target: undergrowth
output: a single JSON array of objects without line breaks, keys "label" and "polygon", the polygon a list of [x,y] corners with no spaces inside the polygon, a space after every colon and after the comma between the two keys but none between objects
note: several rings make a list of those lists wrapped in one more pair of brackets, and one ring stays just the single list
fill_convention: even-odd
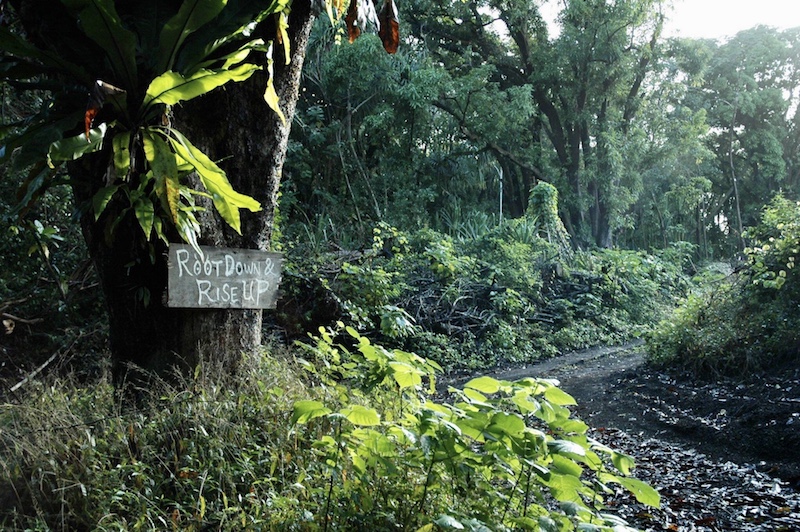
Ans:
[{"label": "undergrowth", "polygon": [[721,273],[719,269],[710,268],[697,284],[698,288],[682,303],[671,317],[664,321],[647,336],[647,343],[651,361],[681,366],[700,376],[713,377],[724,375],[740,378],[752,376],[788,364],[797,364],[800,353],[800,279],[794,267],[796,258],[800,252],[800,204],[778,196],[765,208],[761,223],[745,233],[752,245],[745,250],[743,262],[736,271]]},{"label": "undergrowth", "polygon": [[548,379],[525,379],[513,383],[480,376],[461,388],[435,392],[437,364],[408,352],[376,346],[352,328],[340,326],[322,330],[297,352],[253,355],[237,378],[225,377],[210,368],[199,368],[193,377],[171,385],[160,380],[140,392],[138,406],[126,406],[106,380],[83,386],[68,379],[30,383],[23,400],[0,406],[0,526],[9,530],[502,530],[626,530],[625,524],[602,507],[605,494],[627,488],[643,503],[658,505],[658,493],[629,475],[633,460],[589,438],[586,425],[570,415],[573,399]]},{"label": "undergrowth", "polygon": [[299,336],[340,319],[385,344],[414,351],[450,369],[484,370],[505,362],[528,362],[562,352],[594,346],[620,343],[642,335],[670,311],[690,285],[683,271],[692,249],[679,245],[657,254],[622,250],[603,250],[576,252],[551,243],[532,219],[525,217],[470,232],[468,236],[451,236],[427,228],[408,233],[382,223],[375,227],[371,246],[352,251],[312,252],[297,240],[287,250],[287,273],[284,278],[285,295],[279,304],[279,317],[284,330]]}]

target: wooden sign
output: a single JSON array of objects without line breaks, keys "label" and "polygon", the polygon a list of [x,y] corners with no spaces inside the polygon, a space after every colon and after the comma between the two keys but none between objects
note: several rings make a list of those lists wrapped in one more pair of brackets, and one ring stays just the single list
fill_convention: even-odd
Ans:
[{"label": "wooden sign", "polygon": [[223,248],[200,246],[202,257],[191,245],[179,244],[171,244],[169,249],[167,306],[179,308],[215,308],[266,309],[275,308],[277,300],[277,291],[281,276],[282,255],[258,250]]}]

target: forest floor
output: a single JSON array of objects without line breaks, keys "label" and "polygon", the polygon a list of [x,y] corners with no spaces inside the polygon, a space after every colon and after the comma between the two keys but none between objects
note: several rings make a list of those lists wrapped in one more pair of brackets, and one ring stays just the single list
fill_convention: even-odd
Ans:
[{"label": "forest floor", "polygon": [[588,349],[526,366],[511,366],[493,373],[496,378],[512,380],[528,376],[557,378],[563,389],[577,399],[576,414],[593,428],[592,436],[606,444],[633,457],[638,465],[633,474],[658,489],[662,498],[661,509],[646,508],[625,493],[619,492],[608,499],[608,506],[641,530],[705,531],[800,531],[800,367],[784,368],[776,374],[755,377],[746,382],[728,381],[706,382],[677,371],[655,368],[645,363],[642,345],[632,344],[627,346]]},{"label": "forest floor", "polygon": [[[579,402],[574,412],[592,427],[592,437],[633,457],[637,464],[634,475],[658,489],[662,499],[661,509],[646,508],[622,489],[605,499],[609,509],[641,530],[689,532],[780,531],[800,532],[800,365],[752,378],[746,382],[723,380],[712,382],[699,380],[683,372],[652,367],[646,363],[642,344],[595,348],[564,355],[534,364],[503,367],[492,374],[497,378],[512,380],[529,376],[554,378]],[[4,391],[36,366],[21,368],[0,363],[0,379]],[[444,384],[464,384],[471,376],[448,375]]]}]

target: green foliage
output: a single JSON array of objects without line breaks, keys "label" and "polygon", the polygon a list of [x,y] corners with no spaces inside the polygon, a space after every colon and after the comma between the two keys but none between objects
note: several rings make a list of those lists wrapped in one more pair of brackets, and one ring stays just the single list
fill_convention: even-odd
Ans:
[{"label": "green foliage", "polygon": [[716,253],[717,233],[708,229],[711,224],[706,221],[707,212],[713,212],[713,205],[717,198],[711,194],[712,180],[719,174],[714,154],[704,141],[708,134],[707,113],[705,108],[695,109],[687,100],[687,95],[693,94],[695,83],[688,83],[681,75],[686,67],[682,66],[696,50],[687,41],[667,42],[667,56],[662,61],[663,74],[654,95],[643,103],[642,113],[645,121],[646,137],[655,141],[647,142],[638,138],[641,160],[642,192],[630,215],[628,229],[620,234],[619,242],[628,247],[643,249],[664,249],[676,242],[687,241],[697,245],[696,255],[705,259]]},{"label": "green foliage", "polygon": [[[741,251],[744,245],[741,229],[758,224],[761,209],[779,189],[793,197],[797,192],[797,140],[796,135],[798,95],[789,89],[798,86],[800,71],[798,62],[796,29],[782,31],[764,26],[758,26],[740,32],[732,38],[720,43],[709,41],[682,41],[676,44],[677,53],[684,56],[686,62],[682,67],[692,81],[681,80],[681,84],[697,87],[686,90],[681,103],[693,112],[703,112],[709,130],[702,138],[705,150],[712,155],[702,174],[709,182],[711,195],[703,199],[705,216],[704,225],[698,228],[716,249],[727,255]],[[721,212],[726,220],[725,228],[719,228],[714,219]]]},{"label": "green foliage", "polygon": [[[657,257],[638,252],[611,250],[575,254],[547,241],[535,221],[525,216],[458,239],[426,228],[409,234],[383,224],[374,230],[372,248],[363,252],[327,252],[311,258],[304,247],[290,248],[288,265],[301,264],[307,275],[287,278],[286,288],[292,299],[285,302],[287,311],[312,289],[317,294],[304,316],[284,314],[284,319],[300,320],[289,328],[310,330],[340,318],[354,324],[360,331],[381,336],[383,342],[417,352],[450,368],[488,368],[503,361],[527,361],[593,345],[617,343],[646,332],[689,286],[682,272],[692,248],[674,246]],[[328,312],[319,312],[328,300]]]},{"label": "green foliage", "polygon": [[382,220],[406,227],[424,223],[429,220],[431,204],[443,185],[436,182],[439,170],[430,158],[418,149],[418,138],[429,138],[437,126],[428,101],[437,94],[439,75],[428,59],[404,45],[394,56],[385,54],[379,40],[368,35],[349,46],[333,46],[336,37],[325,21],[319,21],[313,30],[304,67],[304,89],[301,93],[286,162],[283,188],[282,207],[290,220],[316,224],[318,218],[339,227],[352,227],[366,235],[374,224]]},{"label": "green foliage", "polygon": [[[647,343],[649,358],[658,363],[681,363],[699,374],[714,373],[733,369],[730,358],[733,346],[731,341],[735,339],[737,335],[732,317],[735,312],[735,302],[730,295],[730,287],[723,285],[707,294],[691,294],[670,317],[662,322],[647,338]],[[738,369],[749,372],[754,369],[750,363]]]},{"label": "green foliage", "polygon": [[275,500],[283,501],[277,509],[285,513],[297,504],[296,471],[292,457],[296,450],[286,429],[291,411],[291,398],[301,394],[302,385],[284,362],[274,357],[259,357],[250,361],[247,372],[234,382],[215,371],[197,372],[194,379],[175,388],[158,381],[142,398],[143,408],[123,408],[110,382],[102,381],[86,387],[66,379],[48,384],[33,382],[21,404],[5,403],[0,411],[4,431],[0,435],[0,469],[3,473],[0,519],[4,529],[107,529],[111,530],[202,529],[238,530],[263,526],[281,515],[272,510]]},{"label": "green foliage", "polygon": [[[603,250],[587,255],[580,256],[577,262],[593,273],[601,276],[601,287],[596,293],[604,303],[604,307],[623,314],[623,321],[631,325],[647,326],[664,312],[670,310],[678,300],[691,287],[683,272],[683,268],[692,252],[691,248],[675,246],[657,255],[651,255],[641,252],[618,250]],[[648,313],[643,312],[648,308],[652,310]]]},{"label": "green foliage", "polygon": [[86,259],[86,249],[79,229],[71,220],[72,195],[66,186],[53,187],[42,196],[36,207],[21,220],[12,214],[13,183],[0,182],[0,268],[5,273],[0,276],[0,311],[7,326],[2,339],[2,366],[8,374],[18,378],[19,372],[10,373],[10,367],[28,370],[40,364],[57,351],[79,350],[82,356],[66,358],[62,361],[81,372],[90,373],[96,370],[102,357],[104,325],[102,314],[102,302],[93,269]]},{"label": "green foliage", "polygon": [[779,196],[765,208],[761,223],[746,233],[754,242],[746,251],[748,261],[738,272],[725,275],[717,273],[705,274],[705,283],[676,310],[674,315],[660,324],[648,338],[648,346],[652,360],[683,365],[703,375],[727,374],[742,377],[778,364],[797,360],[800,322],[796,310],[800,295],[800,288],[794,268],[794,259],[800,246],[800,233],[798,223],[800,219],[800,205]]},{"label": "green foliage", "polygon": [[439,2],[415,0],[416,9],[408,10],[413,32],[448,75],[434,106],[448,115],[460,135],[454,139],[453,152],[487,153],[504,186],[504,203],[515,217],[525,212],[533,183],[544,179],[557,187],[563,201],[561,213],[574,241],[580,245],[593,244],[610,248],[615,233],[628,225],[626,214],[641,192],[642,145],[647,141],[638,116],[646,100],[643,89],[657,72],[663,16],[656,0],[629,0],[612,3],[576,1],[564,2],[558,5],[558,34],[551,34],[540,4],[526,0],[505,2],[501,7],[487,0],[469,4],[457,1]]},{"label": "green foliage", "polygon": [[301,440],[306,440],[318,458],[313,476],[328,480],[312,495],[314,520],[326,527],[419,529],[434,523],[442,528],[501,529],[507,527],[540,530],[553,521],[570,530],[583,521],[609,530],[615,519],[602,513],[602,492],[615,482],[631,490],[642,503],[658,506],[660,497],[652,488],[627,477],[632,460],[586,437],[587,425],[571,417],[567,407],[575,401],[549,380],[529,379],[511,382],[485,377],[473,379],[460,390],[452,389],[453,405],[433,401],[435,364],[407,352],[376,347],[350,327],[346,331],[356,345],[353,351],[335,342],[337,331],[323,329],[306,348],[314,357],[305,364],[327,393],[328,401],[306,400],[295,402],[293,416]]},{"label": "green foliage", "polygon": [[605,531],[622,522],[602,508],[603,494],[618,485],[630,490],[644,504],[659,505],[656,491],[629,476],[632,459],[592,440],[584,423],[572,417],[567,407],[575,402],[550,380],[501,381],[485,377],[475,379],[460,390],[451,390],[452,404],[439,402],[432,393],[437,365],[413,354],[376,345],[349,327],[323,330],[302,348],[301,372],[283,354],[251,356],[235,380],[211,368],[198,368],[193,377],[175,387],[156,380],[148,391],[139,390],[139,407],[122,407],[110,383],[102,380],[83,387],[72,380],[30,383],[23,400],[0,407],[0,524],[5,529],[214,530],[270,529],[308,530],[376,528],[416,530],[425,526],[462,526],[469,529],[512,527],[546,531],[554,521],[569,531],[587,521]]},{"label": "green foliage", "polygon": [[[288,17],[288,0],[280,0],[258,7],[214,1],[185,1],[174,14],[147,5],[139,7],[148,13],[146,22],[128,12],[118,13],[115,4],[104,0],[93,2],[66,2],[64,15],[77,21],[75,33],[64,24],[62,33],[48,37],[58,51],[36,47],[5,27],[0,30],[0,40],[8,53],[2,56],[3,80],[31,90],[48,90],[52,101],[43,102],[38,114],[12,125],[13,130],[3,133],[0,163],[12,160],[16,170],[32,164],[37,165],[32,177],[22,183],[20,210],[28,209],[44,191],[55,182],[57,167],[99,152],[107,161],[103,182],[79,182],[87,176],[73,170],[73,186],[91,189],[94,220],[98,220],[115,198],[126,205],[108,220],[109,234],[123,218],[132,215],[147,241],[154,235],[166,242],[168,229],[173,226],[184,240],[196,246],[200,229],[195,202],[197,195],[209,197],[222,218],[236,231],[240,231],[239,209],[260,210],[259,202],[234,191],[224,172],[171,124],[169,108],[207,93],[227,83],[244,81],[261,68],[250,59],[251,54],[263,53],[271,64],[271,48],[262,39],[250,37],[246,28],[271,16]],[[89,105],[76,103],[75,84],[92,93]],[[194,190],[185,177],[194,171],[199,177],[205,191]],[[96,55],[72,46],[74,40],[99,46]],[[84,122],[86,127],[77,134],[76,124]]]},{"label": "green foliage", "polygon": [[[62,175],[57,175],[54,183],[48,191],[38,195],[36,205],[17,217],[18,183],[37,178],[32,174],[16,170],[7,165],[0,170],[0,271],[0,308],[4,325],[0,351],[0,366],[3,372],[16,378],[23,372],[32,370],[56,352],[66,353],[73,349],[80,350],[82,357],[65,357],[60,361],[85,373],[96,371],[103,347],[101,337],[105,327],[100,312],[102,304],[94,272],[86,258],[87,252],[80,230],[73,220],[73,196]],[[0,82],[0,109],[4,122],[16,122],[42,104],[42,94],[21,93],[8,84]],[[0,136],[12,130],[0,129]]]},{"label": "green foliage", "polygon": [[559,216],[558,191],[556,187],[546,182],[540,182],[531,190],[526,217],[534,220],[536,227],[548,242],[557,246],[562,254],[569,251],[569,236]]},{"label": "green foliage", "polygon": [[800,202],[793,202],[779,195],[765,208],[759,225],[747,231],[745,236],[757,243],[754,247],[744,250],[749,259],[753,284],[768,288],[781,289],[788,281],[790,285],[783,293],[794,298],[797,285],[796,276],[793,271],[800,248]]},{"label": "green foliage", "polygon": [[740,203],[744,224],[753,224],[761,207],[778,188],[792,195],[797,189],[797,77],[796,30],[780,31],[764,27],[747,30],[724,43],[662,38],[663,0],[629,0],[613,3],[574,1],[559,3],[559,34],[552,34],[536,2],[516,0],[497,6],[487,0],[473,2],[415,0],[401,13],[414,37],[391,59],[380,54],[378,40],[365,40],[352,47],[323,55],[334,38],[331,32],[315,31],[305,73],[307,90],[302,96],[286,169],[294,203],[286,211],[290,221],[318,224],[315,215],[339,228],[355,226],[364,234],[380,219],[409,231],[428,226],[457,237],[479,234],[498,219],[498,200],[502,201],[504,217],[521,217],[529,208],[533,184],[545,180],[557,188],[561,202],[559,213],[575,245],[662,250],[679,241],[693,242],[701,259],[715,259],[741,250],[736,203]]}]

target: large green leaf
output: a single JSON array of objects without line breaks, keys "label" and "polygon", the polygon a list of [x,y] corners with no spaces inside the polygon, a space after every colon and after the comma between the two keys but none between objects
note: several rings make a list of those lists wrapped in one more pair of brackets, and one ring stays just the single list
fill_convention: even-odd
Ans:
[{"label": "large green leaf", "polygon": [[166,23],[160,34],[158,55],[157,72],[164,72],[172,69],[178,52],[185,39],[192,33],[216,17],[226,6],[228,0],[184,0],[177,14]]},{"label": "large green leaf", "polygon": [[[34,61],[39,65],[38,69],[40,72],[44,68],[54,69],[69,73],[74,78],[88,86],[92,81],[91,76],[81,67],[63,58],[56,54],[41,50],[29,43],[5,27],[0,27],[0,48],[5,54],[30,61]],[[26,74],[26,77],[16,79],[28,79]]]},{"label": "large green leaf", "polygon": [[394,361],[389,363],[389,365],[393,370],[393,376],[398,385],[402,389],[415,387],[421,385],[422,379],[420,373],[418,370],[409,364],[401,362]]},{"label": "large green leaf", "polygon": [[261,209],[260,203],[253,198],[237,192],[233,189],[224,172],[201,151],[194,146],[179,132],[173,129],[168,129],[168,139],[176,153],[194,168],[204,186],[209,193],[217,210],[221,216],[232,228],[241,234],[241,225],[239,213],[239,208],[245,208],[255,213]]},{"label": "large green leaf", "polygon": [[464,525],[459,521],[450,515],[442,514],[433,522],[441,528],[445,529],[458,530],[464,530]]},{"label": "large green leaf", "polygon": [[223,63],[216,69],[221,70],[226,70],[243,62],[252,51],[259,51],[265,53],[269,52],[269,47],[263,39],[255,39],[246,43],[238,49],[232,52],[222,56],[213,58],[198,65],[198,68],[209,68],[213,65],[219,65],[221,61]]},{"label": "large green leaf", "polygon": [[657,490],[640,480],[633,478],[619,476],[607,473],[598,473],[599,480],[604,483],[617,483],[621,485],[633,494],[638,502],[656,508],[660,507],[660,495]]},{"label": "large green leaf", "polygon": [[497,412],[492,416],[491,423],[487,430],[491,432],[506,434],[512,436],[519,436],[525,429],[525,423],[518,415],[503,413],[505,412]]},{"label": "large green leaf", "polygon": [[554,386],[551,386],[546,389],[544,396],[547,400],[557,405],[565,406],[568,405],[576,405],[577,403],[573,397],[559,388]]},{"label": "large green leaf", "polygon": [[660,494],[653,488],[644,482],[640,480],[632,478],[626,478],[624,477],[619,479],[620,484],[631,492],[640,503],[656,508],[660,507]]},{"label": "large green leaf", "polygon": [[202,32],[198,31],[190,35],[187,39],[179,54],[174,70],[185,72],[192,72],[200,64],[215,58],[216,52],[226,44],[246,39],[249,30],[256,24],[262,21],[268,16],[285,8],[289,0],[273,0],[268,5],[262,0],[228,0],[226,7],[211,23],[204,27]]},{"label": "large green leaf", "polygon": [[476,390],[472,388],[464,388],[463,393],[471,402],[471,404],[488,405],[488,398],[483,394]]},{"label": "large green leaf", "polygon": [[583,468],[574,461],[566,457],[559,455],[552,455],[553,462],[550,467],[551,470],[562,475],[571,475],[579,478],[583,472]]},{"label": "large green leaf", "polygon": [[578,419],[574,419],[566,417],[559,417],[551,422],[550,425],[551,429],[557,429],[566,434],[572,433],[575,434],[585,434],[589,427],[585,423]]},{"label": "large green leaf", "polygon": [[471,380],[464,385],[465,388],[472,388],[481,392],[490,394],[495,393],[500,390],[501,382],[489,376],[481,376],[483,377],[478,377]]},{"label": "large green leaf", "polygon": [[586,454],[586,449],[577,443],[566,440],[554,440],[547,443],[551,453],[566,454],[566,455],[585,456]]},{"label": "large green leaf", "polygon": [[82,31],[104,50],[118,79],[111,81],[116,85],[122,84],[121,89],[132,91],[137,85],[137,71],[136,56],[137,36],[123,25],[112,0],[62,0],[64,4],[73,9],[80,9],[78,17]]},{"label": "large green leaf", "polygon": [[570,414],[569,410],[565,407],[559,406],[547,401],[542,401],[539,405],[539,409],[533,413],[548,424],[554,424],[560,419],[564,420],[568,418]]},{"label": "large green leaf", "polygon": [[515,394],[512,398],[512,402],[520,409],[521,413],[525,414],[536,411],[540,408],[540,404],[535,400],[530,398],[529,394],[521,391]]},{"label": "large green leaf", "polygon": [[153,80],[147,90],[143,105],[146,107],[153,104],[160,104],[173,105],[179,102],[189,100],[207,93],[214,89],[231,81],[240,82],[249,78],[253,73],[262,67],[247,63],[228,70],[211,70],[201,69],[187,77],[175,72],[166,72]]},{"label": "large green leaf", "polygon": [[152,202],[146,195],[139,195],[133,203],[133,209],[138,222],[146,238],[149,238],[152,231],[155,217],[155,210]]},{"label": "large green leaf", "polygon": [[3,138],[3,147],[5,152],[0,158],[0,163],[4,163],[19,148],[14,159],[14,165],[15,169],[21,169],[44,159],[53,143],[63,138],[66,131],[74,131],[77,124],[81,122],[84,112],[81,110],[63,118],[59,117],[53,117],[45,110],[27,120],[23,131],[17,134],[9,135]]},{"label": "large green leaf", "polygon": [[19,214],[24,212],[54,183],[55,171],[46,165],[44,161],[40,161],[32,166],[28,174],[28,176],[21,185],[18,193],[21,197],[17,204],[13,210],[13,214]]},{"label": "large green leaf", "polygon": [[119,189],[119,185],[111,185],[102,188],[95,193],[92,199],[92,204],[95,217],[95,221],[97,221],[114,195]]},{"label": "large green leaf", "polygon": [[376,410],[359,405],[353,405],[342,410],[341,413],[349,421],[355,425],[362,426],[374,426],[380,424],[380,417]]},{"label": "large green leaf", "polygon": [[526,531],[537,532],[541,532],[545,529],[540,525],[540,521],[529,517],[515,517],[510,520],[520,529]]},{"label": "large green leaf", "polygon": [[631,470],[635,465],[634,459],[625,454],[616,451],[612,451],[612,462],[617,469],[624,475],[629,475]]},{"label": "large green leaf", "polygon": [[88,153],[100,151],[107,129],[106,123],[99,126],[89,131],[89,137],[88,142],[86,135],[82,133],[76,136],[62,139],[51,144],[48,151],[47,158],[48,163],[52,168],[58,162],[75,160]]},{"label": "large green leaf", "polygon": [[115,171],[118,179],[126,179],[131,169],[131,156],[130,145],[131,133],[126,131],[115,135],[112,142],[113,160]]},{"label": "large green leaf", "polygon": [[170,214],[174,223],[178,223],[179,195],[180,186],[178,174],[178,167],[175,155],[168,145],[159,134],[148,129],[143,132],[143,145],[146,158],[154,175],[156,186],[155,190],[165,208]]},{"label": "large green leaf", "polygon": [[558,501],[565,502],[578,502],[581,500],[579,494],[586,488],[579,478],[570,474],[561,474],[551,471],[550,478],[544,482],[550,489],[552,494]]},{"label": "large green leaf", "polygon": [[299,423],[303,424],[306,423],[312,419],[330,414],[331,410],[318,401],[312,400],[301,400],[294,403],[293,414],[291,420],[292,425]]}]

